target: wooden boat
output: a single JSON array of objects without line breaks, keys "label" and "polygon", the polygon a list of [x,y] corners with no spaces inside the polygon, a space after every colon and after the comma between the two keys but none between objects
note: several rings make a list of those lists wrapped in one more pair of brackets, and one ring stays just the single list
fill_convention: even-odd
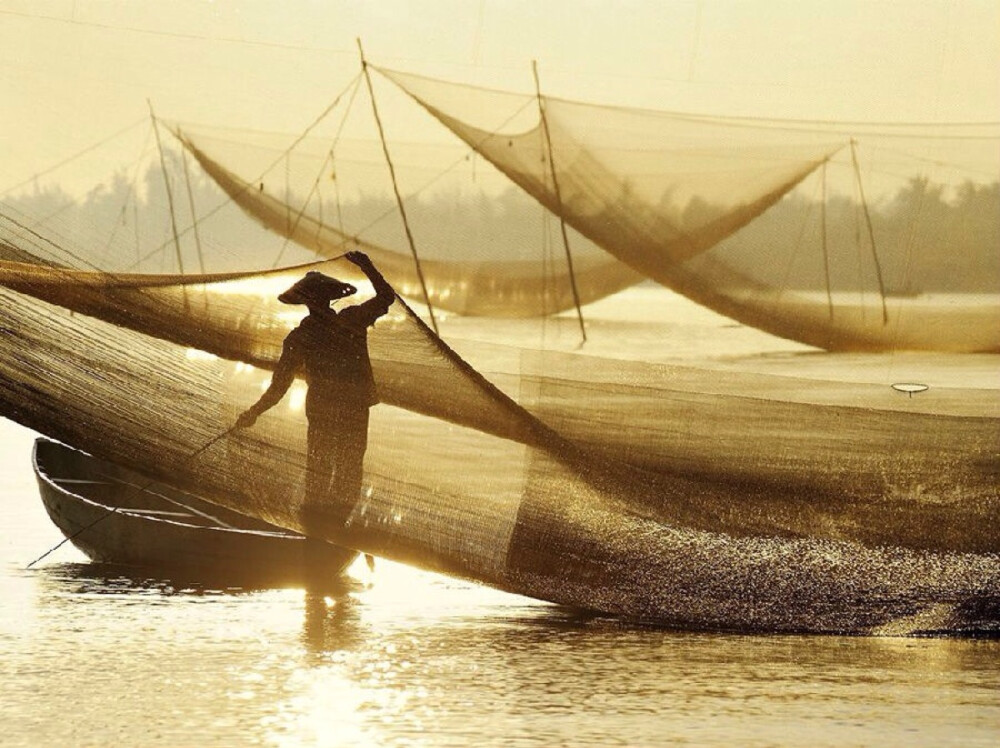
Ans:
[{"label": "wooden boat", "polygon": [[107,462],[47,438],[37,438],[33,451],[33,463],[44,507],[53,522],[73,544],[94,561],[140,567],[193,578],[247,582],[272,586],[337,579],[356,558],[357,552],[303,536],[209,502],[193,494],[148,478],[114,463]]}]

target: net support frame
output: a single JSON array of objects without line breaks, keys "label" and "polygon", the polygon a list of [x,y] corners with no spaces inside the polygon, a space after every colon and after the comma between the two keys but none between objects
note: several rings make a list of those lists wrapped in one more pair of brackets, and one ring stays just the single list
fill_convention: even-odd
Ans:
[{"label": "net support frame", "polygon": [[394,166],[388,148],[383,127],[376,100],[370,74],[360,38],[357,42],[362,70],[372,104],[373,113],[382,148],[388,167],[396,200],[400,213],[410,250],[414,260],[415,268],[420,284],[425,303],[427,307],[430,321],[435,334],[439,334],[437,323],[412,233],[409,224],[404,204],[397,183]]},{"label": "net support frame", "polygon": [[553,189],[557,204],[559,216],[561,233],[566,256],[572,293],[579,323],[582,339],[581,345],[587,341],[585,326],[580,301],[565,221],[562,215],[562,200],[555,167],[551,140],[547,116],[541,92],[536,60],[532,60],[532,71],[535,84],[538,107],[546,145],[546,151],[551,175],[553,182]]}]

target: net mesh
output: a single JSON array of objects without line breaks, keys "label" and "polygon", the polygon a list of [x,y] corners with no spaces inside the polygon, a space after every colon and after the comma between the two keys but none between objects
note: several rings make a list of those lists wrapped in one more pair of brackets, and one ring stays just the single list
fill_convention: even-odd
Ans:
[{"label": "net mesh", "polygon": [[[176,130],[178,137],[208,175],[242,208],[265,227],[324,257],[336,257],[353,248],[365,251],[404,297],[449,312],[472,316],[527,317],[551,314],[574,307],[573,282],[582,304],[604,297],[640,281],[643,277],[577,235],[572,280],[562,247],[553,245],[555,225],[524,197],[496,180],[495,174],[470,171],[466,154],[451,148],[396,144],[393,149],[398,181],[412,191],[405,203],[417,251],[416,260],[406,238],[385,164],[374,143],[331,141],[312,135],[306,138],[184,125]],[[449,161],[465,168],[449,175]]]},{"label": "net mesh", "polygon": [[[911,399],[884,386],[723,372],[496,344],[450,336],[447,344],[422,322],[420,305],[397,299],[368,335],[380,404],[372,408],[363,493],[353,502],[329,495],[311,515],[308,530],[336,543],[555,602],[660,623],[704,628],[869,632],[953,631],[996,624],[1000,591],[998,457],[1000,407],[994,386],[939,386]],[[4,200],[0,228],[0,413],[46,435],[284,527],[305,530],[306,425],[301,381],[251,429],[228,432],[239,414],[258,398],[301,310],[275,303],[275,297],[312,268],[357,284],[362,300],[372,291],[346,260],[316,261],[315,253],[248,219],[232,193],[254,191],[246,174],[228,193],[180,150],[157,154],[147,146],[135,167],[79,198],[46,187]],[[567,306],[552,291],[567,279],[556,223],[477,156],[458,161],[474,193],[443,185],[433,199],[416,187],[439,173],[440,153],[394,148],[406,199],[422,259],[461,271],[439,287],[458,301],[466,269],[492,277],[492,261],[500,264],[494,286],[467,287],[483,312],[515,315]],[[386,190],[348,195],[348,184],[376,184],[362,174],[385,168],[381,154],[349,157],[341,141],[320,189],[328,199],[312,207],[320,233],[338,227],[323,253],[363,247],[407,299],[416,298],[411,262],[394,201]],[[593,258],[596,277],[620,272],[627,285],[644,274],[571,233],[578,272]],[[257,203],[290,227],[297,217],[280,158],[272,181],[256,191]],[[816,211],[793,194],[737,233],[681,262],[717,264],[715,253],[741,253],[727,244],[784,209]],[[757,199],[810,165],[804,158],[734,202]],[[291,141],[262,136],[263,147],[247,175],[275,161]],[[482,319],[479,332],[496,341],[516,323]],[[741,273],[767,276],[773,261],[741,265]],[[314,159],[292,192],[310,193]],[[245,154],[246,134],[228,135],[234,154]],[[180,134],[208,150],[210,141],[184,126]],[[519,111],[538,122],[535,100]],[[650,340],[661,346],[665,328],[654,327]],[[455,318],[451,329],[469,330],[470,320]],[[987,188],[969,194],[991,206]],[[175,190],[171,212],[165,182]],[[484,128],[503,128],[504,116]]]},{"label": "net mesh", "polygon": [[543,97],[544,121],[528,106],[534,97],[485,90],[380,68],[438,120],[554,213],[630,267],[725,315],[783,337],[834,350],[893,350],[1000,351],[1000,125],[875,125],[769,121],[687,115],[599,106]]},{"label": "net mesh", "polygon": [[[917,626],[953,629],[968,625],[968,605],[1000,593],[995,474],[996,415],[970,415],[954,402],[912,410],[835,407],[837,392],[812,394],[811,401],[789,406],[791,383],[757,381],[761,410],[744,415],[762,422],[760,450],[729,450],[724,441],[712,443],[716,454],[675,451],[691,412],[714,410],[717,420],[703,425],[703,436],[747,407],[747,398],[725,392],[695,396],[685,411],[682,371],[588,359],[584,377],[578,360],[500,348],[478,353],[483,366],[496,372],[496,387],[442,341],[398,299],[369,335],[381,404],[373,408],[363,494],[354,502],[332,494],[310,509],[309,531],[332,542],[555,602],[661,623],[714,628],[871,632],[944,605],[948,614]],[[289,528],[304,530],[305,431],[301,384],[252,428],[231,433],[206,449],[262,391],[284,335],[301,316],[273,302],[273,296],[303,274],[302,266],[250,276],[150,277],[78,272],[7,262],[2,267],[0,402],[5,415],[48,435],[181,486],[195,487],[216,502]],[[943,508],[936,499],[901,490],[937,470],[967,476],[969,501]],[[934,425],[894,466],[871,453],[883,436]],[[350,279],[348,262],[320,264],[325,271]],[[957,436],[967,451],[938,449]],[[798,423],[793,446],[781,427]]]}]

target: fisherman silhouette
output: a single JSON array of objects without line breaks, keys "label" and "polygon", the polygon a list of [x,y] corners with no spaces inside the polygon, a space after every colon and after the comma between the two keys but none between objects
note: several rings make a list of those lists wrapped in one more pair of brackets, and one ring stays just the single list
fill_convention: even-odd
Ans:
[{"label": "fisherman silhouette", "polygon": [[303,521],[306,536],[310,535],[315,513],[333,492],[339,508],[349,510],[358,500],[361,492],[364,456],[367,446],[369,408],[378,401],[368,350],[367,329],[386,313],[396,297],[394,291],[364,253],[351,251],[345,257],[359,267],[372,283],[377,295],[363,303],[335,312],[330,303],[356,293],[356,287],[312,270],[277,298],[281,303],[306,305],[310,313],[286,337],[269,386],[256,403],[238,417],[236,428],[251,427],[262,413],[280,401],[299,372],[303,373],[307,386],[305,410],[308,423],[307,438],[307,464]]}]

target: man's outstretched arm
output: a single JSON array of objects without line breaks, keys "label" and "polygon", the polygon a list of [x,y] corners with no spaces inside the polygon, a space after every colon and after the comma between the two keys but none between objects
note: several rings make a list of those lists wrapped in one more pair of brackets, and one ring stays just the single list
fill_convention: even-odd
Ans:
[{"label": "man's outstretched arm", "polygon": [[264,412],[279,402],[290,387],[300,363],[300,356],[290,334],[284,341],[282,353],[275,367],[270,384],[258,401],[239,416],[236,423],[236,428],[247,428],[253,426],[258,417]]}]

